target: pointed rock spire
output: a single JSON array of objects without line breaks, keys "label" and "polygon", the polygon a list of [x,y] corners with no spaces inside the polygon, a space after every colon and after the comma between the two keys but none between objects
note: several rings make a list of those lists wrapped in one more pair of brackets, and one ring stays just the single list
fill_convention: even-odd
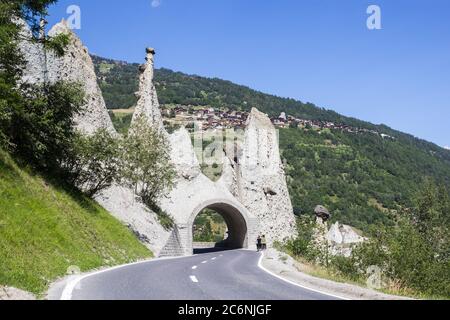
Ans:
[{"label": "pointed rock spire", "polygon": [[179,177],[187,180],[191,180],[195,178],[201,174],[200,164],[194,150],[189,132],[183,127],[169,136],[169,140],[171,148],[171,160],[174,165]]},{"label": "pointed rock spire", "polygon": [[137,120],[143,117],[148,121],[149,125],[160,130],[164,130],[163,122],[162,118],[156,89],[153,83],[154,73],[154,60],[155,50],[152,48],[146,48],[146,63],[140,67],[139,91],[137,95],[138,99],[137,105],[133,117],[131,127],[132,129],[136,124]]},{"label": "pointed rock spire", "polygon": [[253,108],[248,119],[242,149],[242,153],[236,166],[237,170],[235,178],[236,182],[235,189],[239,191],[237,196],[247,209],[258,217],[260,224],[259,229],[261,233],[266,235],[269,243],[280,241],[295,235],[295,219],[286,181],[283,165],[280,156],[279,148],[278,133],[267,115]]},{"label": "pointed rock spire", "polygon": [[76,82],[81,84],[85,94],[85,104],[83,112],[75,118],[78,129],[87,134],[91,134],[100,128],[104,128],[113,133],[115,132],[112,122],[109,116],[103,96],[97,82],[97,77],[95,73],[94,65],[87,49],[78,37],[69,27],[64,18],[61,22],[53,26],[49,32],[49,36],[53,37],[61,34],[65,34],[69,35],[70,39],[69,45],[65,48],[65,54],[61,57],[57,56],[54,52],[47,52],[47,62],[48,78],[51,83],[58,81]]},{"label": "pointed rock spire", "polygon": [[269,117],[265,114],[261,112],[257,109],[256,108],[252,108],[252,109],[247,120],[246,127],[249,128],[254,128],[275,130],[275,128],[271,122]]},{"label": "pointed rock spire", "polygon": [[21,80],[23,83],[34,84],[39,84],[43,83],[46,79],[45,58],[44,48],[42,44],[31,40],[33,39],[33,35],[31,30],[27,22],[22,19],[15,19],[14,23],[20,28],[20,38],[22,39],[18,44],[19,49],[24,58],[26,62],[25,68],[24,68]]}]

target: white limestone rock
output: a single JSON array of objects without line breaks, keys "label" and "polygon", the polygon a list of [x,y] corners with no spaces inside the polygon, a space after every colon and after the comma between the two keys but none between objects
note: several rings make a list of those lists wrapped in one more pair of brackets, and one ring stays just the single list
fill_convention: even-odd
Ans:
[{"label": "white limestone rock", "polygon": [[148,208],[139,200],[131,189],[118,186],[112,186],[98,195],[95,200],[116,218],[128,226],[149,249],[150,249],[157,257],[167,241],[170,235],[170,231],[164,229],[159,222],[156,214]]},{"label": "white limestone rock", "polygon": [[247,122],[242,152],[238,165],[237,182],[238,198],[245,207],[260,220],[259,232],[266,235],[269,244],[295,236],[295,219],[286,181],[283,165],[280,156],[277,131],[266,114],[260,112],[254,108],[251,112]]},{"label": "white limestone rock", "polygon": [[340,223],[336,223],[332,225],[326,234],[326,236],[325,236],[328,241],[338,244],[342,244],[343,242],[343,237],[340,231],[339,224]]},{"label": "white limestone rock", "polygon": [[196,155],[192,145],[191,140],[189,133],[185,128],[181,128],[169,136],[169,140],[171,151],[171,160],[174,165],[179,177],[187,180],[191,180],[195,178],[201,174],[200,166]]},{"label": "white limestone rock", "polygon": [[63,81],[76,82],[81,83],[83,89],[85,93],[85,101],[84,112],[76,117],[77,128],[83,133],[90,134],[101,128],[105,128],[112,133],[116,133],[107,110],[102,93],[98,85],[93,63],[88,51],[76,34],[68,27],[67,22],[63,21],[53,26],[49,32],[49,36],[53,37],[60,34],[68,34],[70,37],[70,43],[66,48],[66,52],[62,57],[58,57],[54,52],[47,52],[47,61],[48,77],[50,82]]},{"label": "white limestone rock", "polygon": [[340,224],[337,222],[332,225],[326,235],[326,239],[331,242],[337,244],[352,244],[364,242],[364,238],[357,233],[351,226]]},{"label": "white limestone rock", "polygon": [[171,148],[171,162],[174,164],[177,175],[174,188],[164,196],[159,199],[160,207],[170,214],[173,218],[177,226],[178,236],[183,252],[188,255],[192,253],[192,225],[194,217],[203,209],[211,205],[215,205],[220,204],[220,206],[230,208],[232,207],[240,211],[247,224],[248,233],[246,242],[250,248],[256,241],[257,236],[254,231],[256,228],[256,219],[230,192],[226,186],[221,182],[214,183],[201,172],[201,168],[194,150],[189,133],[185,128],[181,128],[169,136]]},{"label": "white limestone rock", "polygon": [[234,161],[230,160],[227,156],[223,155],[223,165],[222,174],[220,178],[216,183],[223,186],[233,194],[233,196],[237,197],[239,193],[238,188],[237,165]]},{"label": "white limestone rock", "polygon": [[138,96],[138,100],[133,117],[131,125],[131,129],[134,128],[138,119],[144,116],[149,123],[150,126],[159,130],[164,130],[163,122],[162,118],[157,94],[156,89],[153,83],[154,73],[154,60],[155,50],[151,48],[146,48],[146,63],[140,67],[139,91],[137,95]]},{"label": "white limestone rock", "polygon": [[49,32],[49,36],[53,37],[60,34],[68,34],[70,37],[70,42],[66,49],[66,53],[61,57],[57,56],[56,53],[50,50],[44,50],[43,44],[31,41],[32,35],[30,28],[25,21],[19,19],[17,23],[21,26],[21,37],[23,40],[19,42],[19,47],[23,55],[27,65],[23,71],[22,82],[32,84],[54,83],[60,81],[77,82],[81,84],[86,95],[82,113],[75,118],[76,126],[82,133],[91,134],[101,128],[105,128],[112,133],[116,133],[110,118],[100,89],[97,83],[97,79],[92,61],[87,50],[75,33],[73,33],[64,20],[54,26]]},{"label": "white limestone rock", "polygon": [[[367,239],[361,236],[350,226],[341,224],[338,222],[334,223],[327,231],[326,224],[321,218],[317,218],[318,222],[315,230],[316,230],[314,237],[315,241],[315,246],[318,248],[323,248],[325,245],[328,249],[328,252],[333,256],[341,256],[350,257],[354,248],[359,244],[367,240]],[[325,225],[325,228],[322,226]]]},{"label": "white limestone rock", "polygon": [[21,79],[22,83],[31,84],[37,84],[44,83],[46,75],[46,71],[45,66],[46,65],[44,49],[42,44],[31,40],[33,37],[31,30],[27,23],[23,19],[18,19],[14,22],[20,27],[20,38],[23,40],[18,43],[19,50],[24,57],[26,64]]}]

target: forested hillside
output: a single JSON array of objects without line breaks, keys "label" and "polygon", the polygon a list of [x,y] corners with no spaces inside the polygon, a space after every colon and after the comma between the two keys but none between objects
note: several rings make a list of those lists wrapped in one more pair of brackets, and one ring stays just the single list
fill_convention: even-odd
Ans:
[{"label": "forested hillside", "polygon": [[[393,136],[405,143],[414,145],[419,148],[428,152],[437,157],[444,159],[450,163],[450,152],[432,143],[392,129],[384,125],[375,125],[368,122],[341,115],[334,111],[320,108],[310,103],[305,103],[292,99],[279,97],[267,94],[227,81],[215,78],[209,78],[177,72],[166,69],[155,69],[155,84],[161,104],[176,104],[200,106],[211,106],[218,109],[223,108],[235,110],[250,111],[253,106],[272,116],[278,116],[282,111],[290,115],[304,119],[328,121],[349,125],[355,127],[370,129]],[[139,64],[134,64],[93,56],[94,63],[106,104],[109,109],[126,109],[132,107],[137,102],[134,94],[138,89]]]},{"label": "forested hillside", "polygon": [[283,157],[287,160],[287,170],[289,188],[296,214],[308,214],[315,205],[323,204],[333,212],[333,219],[367,230],[369,225],[376,223],[390,224],[390,214],[412,206],[411,200],[424,182],[424,177],[430,177],[446,185],[450,185],[450,167],[447,163],[412,145],[389,139],[383,139],[371,134],[354,134],[332,130],[324,130],[320,132],[313,130],[284,129],[280,131],[280,145]]},{"label": "forested hillside", "polygon": [[[345,124],[355,127],[371,129],[390,135],[396,139],[384,139],[379,136],[368,133],[348,133],[337,130],[287,129],[280,130],[280,142],[283,157],[287,162],[288,182],[296,214],[310,214],[316,204],[323,204],[330,208],[334,219],[368,231],[368,225],[378,222],[389,224],[391,213],[397,210],[410,207],[412,195],[419,189],[422,182],[427,176],[450,187],[450,152],[434,144],[395,130],[383,125],[377,125],[340,115],[336,112],[319,108],[314,105],[266,94],[222,80],[190,75],[159,68],[155,74],[155,83],[161,104],[173,104],[211,106],[218,109],[222,108],[248,111],[254,106],[272,116],[283,112],[303,119],[322,120]],[[134,106],[136,99],[133,94],[137,90],[139,65],[93,57],[100,84],[109,109],[124,109]],[[117,117],[115,122],[122,132],[128,127],[123,118]]]}]

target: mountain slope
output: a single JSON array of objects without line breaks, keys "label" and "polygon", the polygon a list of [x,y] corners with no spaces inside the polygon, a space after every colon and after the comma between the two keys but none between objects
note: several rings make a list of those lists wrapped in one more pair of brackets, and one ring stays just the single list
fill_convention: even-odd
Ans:
[{"label": "mountain slope", "polygon": [[79,193],[70,190],[61,185],[52,184],[15,163],[8,154],[0,150],[0,284],[19,288],[41,295],[49,284],[57,278],[66,274],[69,267],[76,266],[85,271],[108,265],[115,265],[129,262],[144,258],[151,257],[152,253],[123,225],[97,204]]},{"label": "mountain slope", "polygon": [[391,214],[413,206],[412,200],[424,181],[425,177],[430,177],[448,186],[450,182],[450,165],[410,144],[403,143],[397,140],[383,139],[371,134],[354,134],[331,130],[316,131],[310,130],[285,129],[280,131],[280,147],[288,165],[286,169],[289,187],[294,209],[297,214],[308,214],[316,204],[323,204],[333,212],[333,221],[338,221],[352,225],[363,230],[368,230],[370,225],[377,223],[390,224]]},{"label": "mountain slope", "polygon": [[[155,69],[155,84],[161,104],[176,104],[200,106],[211,106],[215,108],[228,108],[234,110],[250,111],[253,106],[272,116],[278,116],[282,112],[302,119],[327,121],[376,131],[393,136],[405,143],[412,144],[450,163],[450,151],[422,139],[416,138],[409,134],[403,133],[383,125],[377,125],[339,114],[334,111],[320,108],[311,103],[305,103],[292,99],[279,97],[267,94],[227,81],[215,78],[209,78],[177,72],[166,69]],[[138,89],[139,64],[113,60],[96,56],[92,56],[98,78],[108,109],[126,109],[132,107],[137,102],[134,94]]]},{"label": "mountain slope", "polygon": [[[173,104],[211,106],[217,109],[222,108],[248,111],[254,106],[272,116],[277,116],[282,112],[304,119],[328,121],[376,131],[396,138],[386,139],[370,133],[349,133],[338,130],[320,129],[280,129],[280,143],[283,158],[287,161],[288,183],[293,204],[297,214],[311,214],[316,204],[323,204],[329,207],[334,214],[333,219],[367,230],[371,224],[378,222],[389,224],[391,220],[391,213],[410,206],[412,197],[425,177],[429,177],[450,187],[450,152],[432,143],[392,129],[383,125],[377,125],[340,115],[333,111],[322,109],[310,104],[266,94],[222,80],[189,75],[160,68],[155,74],[155,83],[161,104]],[[93,56],[100,85],[105,95],[107,106],[111,109],[132,107],[136,101],[133,93],[137,90],[138,64],[130,64]],[[127,115],[127,119],[116,117],[116,125],[125,131],[131,116]]]}]

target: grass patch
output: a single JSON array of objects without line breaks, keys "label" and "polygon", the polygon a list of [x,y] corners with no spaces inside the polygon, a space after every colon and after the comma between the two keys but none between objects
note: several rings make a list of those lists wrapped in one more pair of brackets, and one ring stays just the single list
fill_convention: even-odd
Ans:
[{"label": "grass patch", "polygon": [[[297,262],[296,267],[298,271],[314,277],[328,280],[339,283],[349,284],[369,289],[367,285],[366,280],[361,277],[350,277],[343,274],[331,267],[322,266],[311,262],[301,256],[297,256],[285,248],[278,244],[277,243],[276,249],[294,258]],[[374,290],[384,294],[408,297],[417,299],[434,300],[449,300],[448,297],[433,295],[427,295],[411,289],[398,286],[392,282],[385,288]]]},{"label": "grass patch", "polygon": [[45,179],[16,164],[7,153],[0,150],[0,284],[19,288],[40,295],[47,289],[49,284],[57,278],[65,275],[69,266],[76,266],[85,271],[104,266],[112,266],[151,257],[152,253],[123,225],[95,202],[79,193],[57,183],[50,183]]},{"label": "grass patch", "polygon": [[128,131],[129,128],[131,124],[133,113],[121,112],[115,112],[110,110],[109,113],[111,119],[114,127],[118,133],[125,135]]}]

